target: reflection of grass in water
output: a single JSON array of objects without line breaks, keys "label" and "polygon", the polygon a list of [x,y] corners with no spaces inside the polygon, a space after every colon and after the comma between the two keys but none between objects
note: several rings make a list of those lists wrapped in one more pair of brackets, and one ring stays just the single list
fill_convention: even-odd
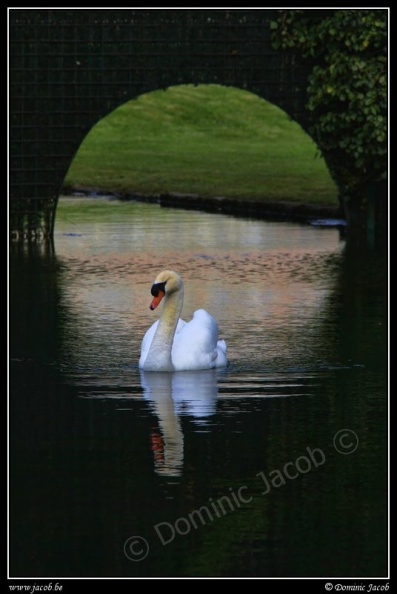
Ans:
[{"label": "reflection of grass in water", "polygon": [[61,196],[57,206],[57,222],[63,221],[72,223],[97,222],[102,220],[108,223],[114,221],[116,222],[125,221],[125,217],[131,217],[135,215],[138,207],[141,217],[148,206],[144,204],[138,205],[134,202],[114,200],[110,200],[105,197],[101,198],[77,197]]},{"label": "reflection of grass in water", "polygon": [[188,85],[153,92],[126,103],[99,122],[85,138],[65,178],[65,185],[82,185],[129,192],[139,192],[148,194],[170,192],[196,193],[205,196],[221,196],[269,200],[292,200],[336,204],[337,192],[322,158],[318,157],[315,144],[284,112],[253,94],[236,89],[213,85],[192,86]]}]

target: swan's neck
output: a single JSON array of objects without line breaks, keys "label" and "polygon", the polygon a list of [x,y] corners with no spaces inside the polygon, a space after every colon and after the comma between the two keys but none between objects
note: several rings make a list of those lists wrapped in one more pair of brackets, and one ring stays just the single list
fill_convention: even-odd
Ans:
[{"label": "swan's neck", "polygon": [[171,371],[174,369],[171,356],[174,337],[176,329],[182,309],[183,303],[183,288],[180,289],[171,294],[166,295],[164,299],[163,311],[156,331],[151,344],[144,366],[144,370],[154,371],[158,370]]}]

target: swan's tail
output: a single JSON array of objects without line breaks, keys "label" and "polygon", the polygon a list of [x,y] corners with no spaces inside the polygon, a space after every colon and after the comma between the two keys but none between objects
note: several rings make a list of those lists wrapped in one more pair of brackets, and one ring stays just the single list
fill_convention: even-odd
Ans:
[{"label": "swan's tail", "polygon": [[226,366],[228,365],[227,354],[227,345],[225,340],[219,340],[218,339],[216,353],[217,351],[216,363],[216,367],[221,367]]}]

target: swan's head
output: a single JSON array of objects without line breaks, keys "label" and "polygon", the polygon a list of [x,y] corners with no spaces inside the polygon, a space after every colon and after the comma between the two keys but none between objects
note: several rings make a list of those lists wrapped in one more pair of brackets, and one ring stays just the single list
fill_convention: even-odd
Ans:
[{"label": "swan's head", "polygon": [[157,276],[152,286],[151,292],[153,299],[149,309],[153,310],[157,307],[165,295],[168,295],[180,290],[183,288],[183,283],[181,277],[176,272],[169,270],[164,270]]}]

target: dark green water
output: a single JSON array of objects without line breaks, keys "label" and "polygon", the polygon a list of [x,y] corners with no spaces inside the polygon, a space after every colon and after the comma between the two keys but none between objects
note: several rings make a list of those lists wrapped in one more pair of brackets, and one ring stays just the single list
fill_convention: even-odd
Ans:
[{"label": "dark green water", "polygon": [[[129,203],[71,201],[62,203],[58,214],[54,252],[32,247],[13,249],[10,254],[10,377],[9,385],[10,469],[10,576],[15,577],[380,577],[388,575],[388,472],[387,255],[349,250],[337,229],[250,220]],[[229,349],[230,366],[222,372],[140,374],[137,366],[142,335],[158,314],[149,311],[151,283],[159,271],[170,266],[182,274],[186,288],[183,316],[187,320],[197,308],[204,307],[216,317]]]}]

